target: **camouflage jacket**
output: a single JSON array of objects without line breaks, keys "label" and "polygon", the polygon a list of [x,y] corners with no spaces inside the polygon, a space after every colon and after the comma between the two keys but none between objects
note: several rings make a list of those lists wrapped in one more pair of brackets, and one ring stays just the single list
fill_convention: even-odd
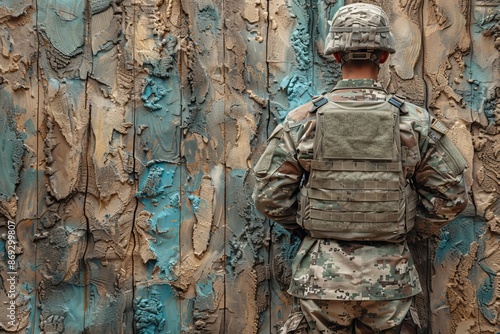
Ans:
[{"label": "camouflage jacket", "polygon": [[[300,298],[362,300],[383,300],[405,298],[421,292],[418,276],[405,240],[399,243],[379,242],[355,242],[305,237],[292,265],[292,280],[289,292]],[[435,233],[466,207],[467,199],[463,175],[465,161],[456,148],[446,136],[446,129],[425,110],[405,101],[403,107],[407,113],[399,119],[403,157],[402,162],[406,177],[413,182],[419,195],[419,203],[414,231],[422,239]],[[298,192],[303,178],[309,170],[312,157],[316,120],[316,114],[310,112],[312,105],[311,101],[291,111],[282,124],[277,126],[269,138],[267,147],[254,169],[256,183],[253,196],[257,209],[289,230],[301,230],[296,221]],[[387,94],[378,82],[371,80],[342,80],[336,85],[337,90],[326,96],[334,101],[363,100],[375,101],[387,99]]]}]

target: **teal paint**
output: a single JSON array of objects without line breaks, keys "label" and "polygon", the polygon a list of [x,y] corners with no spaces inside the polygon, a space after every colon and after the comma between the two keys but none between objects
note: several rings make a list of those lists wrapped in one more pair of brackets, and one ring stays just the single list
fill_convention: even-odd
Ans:
[{"label": "teal paint", "polygon": [[9,0],[2,0],[1,3],[2,11],[0,14],[0,21],[4,22],[3,21],[2,19],[6,17],[18,17],[22,15],[26,14],[29,7],[33,7],[31,1]]},{"label": "teal paint", "polygon": [[310,69],[311,64],[310,49],[311,37],[309,33],[308,22],[299,22],[298,26],[291,35],[291,45],[295,52],[297,63],[298,69],[302,71],[306,71]]},{"label": "teal paint", "polygon": [[497,320],[497,311],[495,308],[494,303],[496,299],[495,292],[495,279],[496,273],[492,270],[488,268],[485,268],[488,276],[481,282],[476,294],[479,306],[479,309],[483,316],[487,319],[493,324]]},{"label": "teal paint", "polygon": [[137,194],[137,198],[155,197],[164,193],[165,188],[172,187],[175,170],[169,170],[164,173],[164,168],[156,165],[153,165],[147,168],[147,172],[148,171],[146,180],[139,186],[139,191]]},{"label": "teal paint", "polygon": [[474,242],[478,243],[478,248],[477,255],[478,261],[474,263],[469,274],[469,279],[476,288],[477,286],[476,295],[480,311],[487,320],[494,321],[496,317],[496,312],[494,308],[495,290],[494,286],[496,273],[493,269],[488,267],[488,259],[485,253],[485,242],[484,238],[487,228],[487,224],[485,220],[477,216],[475,217],[459,217],[442,229],[442,239],[436,251],[435,260],[437,268],[445,261],[448,256],[455,257],[461,257],[465,255],[469,252],[470,244]]},{"label": "teal paint", "polygon": [[[299,0],[292,3],[294,4],[290,9],[292,17],[296,17],[297,21],[297,25],[290,37],[290,44],[295,53],[296,65],[292,68],[292,72],[285,77],[280,84],[280,88],[286,93],[289,104],[288,108],[291,110],[311,100],[312,96],[317,95],[313,88],[312,73],[312,41],[310,32],[311,10],[308,1],[303,0]],[[280,116],[283,114],[280,110],[279,112]],[[283,120],[278,119],[278,123]]]},{"label": "teal paint", "polygon": [[148,334],[172,334],[181,333],[179,321],[180,317],[180,310],[175,293],[169,285],[155,285],[148,287],[139,287],[136,295],[138,296],[134,301],[134,320],[137,333]]},{"label": "teal paint", "polygon": [[197,26],[199,31],[205,34],[209,32],[213,35],[217,35],[220,23],[220,14],[216,8],[207,4],[206,6],[200,9],[196,14],[196,20]]},{"label": "teal paint", "polygon": [[167,35],[161,40],[157,40],[159,51],[154,58],[150,57],[144,59],[144,66],[149,75],[145,78],[144,87],[141,97],[144,105],[137,108],[135,124],[145,130],[141,132],[139,139],[139,151],[137,157],[149,161],[159,160],[173,162],[178,161],[180,157],[180,139],[181,105],[180,79],[178,71],[177,54],[177,38],[172,35]]},{"label": "teal paint", "polygon": [[165,313],[163,305],[160,300],[154,297],[148,298],[150,299],[137,300],[135,306],[135,311],[134,316],[137,333],[142,334],[152,334],[157,333],[159,334],[164,332],[165,322]]},{"label": "teal paint", "polygon": [[[492,125],[496,124],[498,120],[497,121],[498,116],[496,112],[497,103],[498,103],[496,95],[492,94],[493,95],[489,98],[484,99],[483,105],[482,109],[488,121],[488,124]],[[478,110],[482,110],[480,109],[475,109]]]},{"label": "teal paint", "polygon": [[144,60],[146,67],[150,67],[150,71],[148,71],[151,75],[151,77],[155,77],[165,79],[172,77],[176,80],[178,78],[177,69],[177,58],[176,60],[177,52],[177,38],[172,35],[168,35],[158,43],[162,45],[159,53],[159,57],[153,58],[148,58]]},{"label": "teal paint", "polygon": [[32,284],[27,283],[23,283],[22,285],[22,289],[25,291],[27,292],[25,293],[31,294],[34,290],[34,288]]},{"label": "teal paint", "polygon": [[192,195],[188,195],[188,199],[190,200],[193,211],[193,212],[197,212],[200,206],[200,202],[202,200],[197,196]]},{"label": "teal paint", "polygon": [[139,146],[136,152],[136,157],[144,161],[144,165],[148,161],[165,161],[174,162],[179,160],[181,131],[179,126],[181,119],[179,81],[173,78],[164,79],[157,77],[151,76],[146,79],[146,85],[141,96],[144,104],[137,109],[135,122],[136,126],[142,129],[138,134]]},{"label": "teal paint", "polygon": [[463,84],[458,88],[454,89],[458,94],[462,96],[467,108],[471,109],[474,113],[484,113],[486,116],[490,124],[494,121],[495,113],[495,97],[493,97],[493,101],[488,99],[487,92],[492,80],[490,71],[492,69],[483,68],[472,59],[471,59],[463,74],[464,80]]},{"label": "teal paint", "polygon": [[[207,121],[205,113],[202,106],[197,104],[190,104],[188,108],[189,112],[188,113],[183,114],[183,127],[188,128],[191,133],[196,133],[203,137],[207,142],[212,140],[212,136],[207,132]],[[195,162],[197,157],[197,153],[201,153],[196,140],[184,140],[184,155],[187,163]]]},{"label": "teal paint", "polygon": [[144,206],[144,209],[153,215],[150,221],[151,230],[148,232],[153,236],[155,240],[150,242],[149,246],[151,250],[156,256],[156,260],[155,264],[162,272],[166,279],[176,280],[176,278],[172,268],[178,263],[179,259],[180,201],[179,169],[177,165],[167,163],[157,162],[152,164],[139,176],[139,191],[137,196]]},{"label": "teal paint", "polygon": [[[5,243],[6,245],[6,240],[2,239],[0,239],[0,258],[1,258],[3,262],[1,263],[6,264],[8,259],[8,253],[6,252]],[[1,232],[2,234],[6,233],[6,230]]]},{"label": "teal paint", "polygon": [[[495,65],[483,59],[483,53],[479,52],[480,58],[473,53],[467,56],[470,60],[468,64],[469,68],[463,76],[468,79],[472,80],[470,89],[465,99],[474,112],[484,112],[489,124],[492,125],[496,123],[496,111],[497,98],[493,88],[499,84],[495,84]],[[498,23],[500,20],[500,11],[494,9],[482,12],[486,16],[482,17],[477,17],[472,20],[473,24],[470,29],[473,45],[475,46],[476,41],[485,41],[491,39],[486,43],[494,43],[496,35],[498,37]],[[472,13],[478,15],[477,14],[473,9]],[[479,3],[474,5],[479,7]],[[497,51],[500,49],[496,46]]]},{"label": "teal paint", "polygon": [[325,56],[323,53],[324,51],[324,42],[331,26],[328,23],[333,17],[340,7],[344,5],[344,1],[332,0],[328,1],[317,1],[317,4],[312,6],[312,15],[313,47],[314,63],[312,68],[313,88],[314,92],[322,94],[329,92],[334,85],[341,79],[341,71],[340,66],[332,55]]},{"label": "teal paint", "polygon": [[[446,260],[446,255],[451,252],[456,252],[457,254],[462,256],[468,253],[470,248],[470,244],[480,239],[480,236],[484,233],[486,226],[484,222],[476,217],[459,217],[455,219],[441,230],[441,240],[436,251],[435,260],[437,264],[441,263]],[[480,246],[480,249],[485,247]]]},{"label": "teal paint", "polygon": [[116,0],[100,0],[98,1],[90,1],[89,4],[91,16],[92,15],[102,12],[110,7]]},{"label": "teal paint", "polygon": [[82,52],[84,43],[84,37],[86,29],[85,18],[85,0],[47,0],[44,6],[38,6],[38,14],[39,26],[53,46],[55,48],[65,56],[73,56]]},{"label": "teal paint", "polygon": [[301,242],[300,238],[294,235],[292,235],[285,229],[281,225],[274,223],[272,227],[272,233],[274,234],[274,238],[279,239],[283,238],[283,242],[279,245],[282,247],[281,254],[281,258],[285,260],[289,266],[290,265],[297,252]]},{"label": "teal paint", "polygon": [[40,313],[35,318],[39,317],[36,330],[42,329],[46,332],[58,333],[58,329],[62,333],[82,333],[85,319],[85,313],[82,301],[85,300],[85,287],[66,283],[61,283],[56,286],[51,287],[43,290],[43,295],[40,299],[41,307]]},{"label": "teal paint", "polygon": [[[23,137],[17,128],[15,116],[25,112],[26,111],[13,104],[12,97],[5,89],[0,89],[0,156],[2,157],[0,160],[0,200],[7,200],[14,195],[16,187],[20,180],[19,176],[23,163],[23,158],[25,151]],[[11,219],[14,217],[8,217]]]},{"label": "teal paint", "polygon": [[45,199],[43,196],[39,196],[36,190],[40,185],[36,182],[40,183],[44,176],[44,171],[33,168],[23,168],[20,172],[20,181],[15,191],[19,194],[23,194],[23,196],[19,196],[18,203],[18,208],[17,219],[20,221],[24,219],[32,219],[38,216],[37,209],[45,206]]},{"label": "teal paint", "polygon": [[227,181],[226,189],[231,192],[226,194],[227,201],[226,205],[235,209],[228,211],[227,220],[232,220],[244,226],[237,229],[232,229],[234,234],[228,241],[227,258],[226,267],[230,275],[234,274],[237,267],[242,264],[245,259],[251,261],[249,265],[261,264],[267,262],[266,248],[269,240],[269,229],[264,219],[261,215],[257,215],[254,206],[246,203],[252,203],[251,194],[252,190],[246,183],[246,178],[248,175],[249,170],[242,170],[232,169],[230,176]]},{"label": "teal paint", "polygon": [[152,111],[154,111],[162,109],[160,102],[164,96],[166,96],[169,92],[164,86],[163,80],[159,78],[153,77],[147,77],[145,81],[143,93],[141,94],[141,98],[144,102],[145,107]]},{"label": "teal paint", "polygon": [[33,137],[37,135],[37,131],[34,124],[32,119],[31,118],[26,121],[25,122],[23,126],[24,126],[24,133],[26,136],[27,137]]},{"label": "teal paint", "polygon": [[214,278],[214,274],[210,274],[206,276],[196,284],[196,289],[197,299],[202,298],[210,297],[213,298],[214,296],[213,284],[212,279]]},{"label": "teal paint", "polygon": [[[291,110],[305,103],[310,101],[315,94],[312,89],[312,82],[309,76],[300,72],[289,75],[283,79],[280,85],[281,89],[284,90],[287,95],[288,100],[289,104],[289,109]],[[282,115],[281,110],[279,115]]]}]

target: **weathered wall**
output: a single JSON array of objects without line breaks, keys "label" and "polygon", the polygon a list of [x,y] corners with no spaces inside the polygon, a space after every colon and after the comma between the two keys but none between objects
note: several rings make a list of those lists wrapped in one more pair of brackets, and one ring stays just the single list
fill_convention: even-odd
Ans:
[{"label": "weathered wall", "polygon": [[[332,86],[341,76],[332,59],[321,54],[328,21],[344,1],[287,0],[0,0],[0,332],[28,333],[271,333],[288,314],[291,300],[285,291],[290,277],[289,264],[298,245],[284,230],[256,213],[250,197],[253,184],[251,170],[264,147],[269,131],[293,108]],[[500,134],[499,78],[500,8],[499,0],[421,0],[377,1],[391,15],[399,51],[382,70],[381,79],[390,91],[406,95],[409,100],[425,105],[452,129],[452,138],[467,158],[470,205],[440,236],[413,246],[425,291],[417,300],[421,324],[420,333],[497,333],[500,308]]]}]

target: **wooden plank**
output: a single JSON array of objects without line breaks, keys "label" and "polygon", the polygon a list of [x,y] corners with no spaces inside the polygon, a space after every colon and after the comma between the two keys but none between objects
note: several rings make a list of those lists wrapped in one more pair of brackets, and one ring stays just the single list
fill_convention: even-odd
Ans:
[{"label": "wooden plank", "polygon": [[49,6],[38,7],[37,13],[40,48],[44,49],[39,55],[38,61],[42,86],[40,90],[38,127],[42,140],[38,144],[43,150],[43,159],[39,159],[39,168],[44,174],[41,180],[43,187],[39,188],[38,224],[34,232],[37,250],[36,256],[33,260],[37,269],[36,286],[38,307],[34,309],[32,331],[63,331],[69,333],[83,332],[85,312],[84,304],[86,287],[83,261],[87,240],[87,222],[84,211],[87,176],[85,165],[89,119],[89,111],[86,105],[86,72],[90,65],[83,51],[87,32],[85,21],[86,13],[85,3],[79,0],[69,3],[53,3]]},{"label": "wooden plank", "polygon": [[[318,8],[324,9],[321,3],[302,1],[274,1],[269,3],[269,22],[267,46],[267,57],[269,73],[268,88],[270,94],[267,127],[267,137],[279,122],[280,124],[288,112],[294,108],[308,101],[317,93],[317,89],[328,83],[328,74],[323,73],[325,68],[316,68],[316,64],[324,60],[312,55],[317,51],[320,37],[316,35],[316,28],[312,26],[314,22],[318,22]],[[297,250],[300,240],[291,238],[288,232],[274,222],[270,222],[272,227],[270,253],[270,263],[272,276],[270,280],[271,294],[271,330],[274,334],[278,327],[287,319],[292,307],[292,297],[286,292],[291,281],[291,262]],[[259,156],[265,147],[267,141],[263,140],[255,155]],[[315,71],[321,77],[316,80],[314,75]]]},{"label": "wooden plank", "polygon": [[[451,107],[444,116],[455,121],[449,135],[468,160],[469,167],[466,180],[474,194],[465,213],[446,228],[444,237],[437,248],[435,266],[441,268],[441,274],[433,278],[434,295],[433,306],[445,300],[448,307],[437,313],[433,321],[433,331],[448,330],[455,332],[493,332],[497,331],[498,313],[492,306],[496,297],[494,290],[498,283],[495,277],[499,271],[496,259],[499,253],[497,248],[498,234],[491,227],[498,218],[498,200],[491,197],[492,193],[498,193],[498,176],[493,171],[498,169],[498,163],[491,158],[498,135],[488,130],[494,122],[496,89],[498,85],[498,72],[494,69],[497,51],[494,46],[493,27],[498,20],[491,11],[491,3],[474,1],[464,4],[459,8],[465,17],[465,28],[460,29],[460,48],[455,47],[453,58],[449,57],[450,68],[446,72],[449,84],[442,94],[448,98]],[[437,2],[435,6],[441,15],[443,23],[460,14],[450,12],[449,8]],[[461,98],[460,104],[456,103],[453,93]],[[447,324],[441,323],[445,316],[448,320]],[[453,52],[452,46],[446,46]],[[436,105],[440,106],[438,98]]]},{"label": "wooden plank", "polygon": [[[453,90],[453,78],[466,69],[462,59],[463,55],[460,50],[466,51],[470,47],[465,24],[466,14],[460,11],[458,6],[451,7],[439,1],[424,3],[423,10],[423,41],[424,45],[433,45],[433,48],[424,48],[424,72],[426,76],[427,92],[427,101],[430,111],[435,113],[439,118],[443,119],[456,117],[457,113],[465,108],[462,96]],[[448,269],[435,271],[434,277],[429,277],[430,300],[429,304],[431,319],[431,327],[433,332],[440,331],[451,332],[451,327],[456,325],[450,321],[450,310],[447,298],[446,287],[449,281]],[[429,244],[429,260],[433,260],[436,255],[436,249],[439,242],[438,238],[431,238]],[[460,258],[455,254],[448,254],[452,256],[447,258],[447,263],[455,263]],[[436,261],[440,262],[440,258],[445,255],[438,254]]]},{"label": "wooden plank", "polygon": [[328,23],[340,7],[344,5],[345,1],[337,1],[333,2],[323,1],[312,1],[312,10],[311,23],[312,53],[314,62],[312,70],[313,90],[313,95],[322,94],[330,91],[341,78],[341,73],[340,66],[336,61],[332,55],[324,55],[325,40],[329,32],[330,27]]},{"label": "wooden plank", "polygon": [[176,271],[177,275],[176,285],[181,299],[181,322],[182,330],[187,333],[224,333],[224,302],[225,296],[224,279],[224,233],[225,213],[224,199],[225,193],[224,166],[224,125],[223,67],[223,1],[208,1],[181,1],[183,15],[182,20],[185,24],[180,35],[181,43],[179,57],[180,62],[182,95],[182,127],[183,131],[181,153],[183,158],[182,179],[182,202],[180,242],[181,261]]},{"label": "wooden plank", "polygon": [[424,30],[422,20],[423,1],[414,1],[401,3],[395,2],[388,3],[381,1],[379,5],[385,10],[389,17],[393,34],[396,42],[396,53],[390,56],[389,60],[381,66],[381,71],[379,78],[383,84],[390,93],[402,95],[409,101],[423,107],[426,107],[426,95],[423,71],[423,40],[422,35]]},{"label": "wooden plank", "polygon": [[92,333],[121,333],[133,327],[133,275],[127,274],[133,272],[133,257],[134,240],[132,232],[136,205],[136,185],[134,181],[134,112],[131,97],[133,88],[130,72],[133,68],[132,43],[122,32],[122,20],[125,13],[130,12],[131,4],[124,2],[117,6],[90,3],[89,39],[86,48],[92,61],[92,67],[86,87],[87,103],[90,113],[89,145],[87,151],[87,186],[85,202],[85,215],[87,219],[89,238],[85,254],[86,295],[85,330]]},{"label": "wooden plank", "polygon": [[0,14],[0,43],[1,47],[0,68],[0,126],[1,130],[0,141],[0,218],[0,259],[0,279],[3,283],[0,292],[0,299],[2,307],[0,319],[0,330],[13,332],[31,328],[33,324],[33,310],[36,306],[35,291],[35,272],[32,260],[36,254],[36,246],[32,243],[33,230],[36,225],[37,203],[37,165],[38,155],[36,127],[38,91],[36,58],[38,54],[36,36],[32,29],[36,19],[34,3],[30,1],[9,1],[2,4],[3,10]]},{"label": "wooden plank", "polygon": [[[469,77],[466,82],[470,85],[470,95],[466,97],[466,102],[469,106],[474,119],[478,120],[472,127],[474,149],[466,153],[469,158],[475,154],[474,163],[470,162],[470,178],[466,181],[473,185],[472,190],[474,194],[474,207],[477,215],[474,219],[474,225],[477,229],[475,240],[478,244],[477,259],[472,268],[469,276],[473,286],[478,288],[476,294],[478,309],[477,327],[484,332],[497,332],[500,319],[500,313],[497,305],[500,291],[500,269],[499,265],[500,251],[498,247],[499,234],[498,225],[500,203],[498,197],[494,195],[500,193],[498,170],[498,161],[495,157],[496,148],[500,140],[500,134],[498,130],[498,90],[500,79],[500,74],[498,70],[498,43],[498,25],[500,18],[498,14],[500,2],[496,1],[487,2],[475,0],[471,2],[471,29],[472,51],[469,55]],[[463,142],[464,135],[454,137],[454,142]],[[491,131],[493,124],[497,124],[497,132]]]},{"label": "wooden plank", "polygon": [[138,333],[164,332],[181,333],[181,324],[180,301],[176,293],[177,269],[180,264],[180,237],[182,194],[180,157],[181,137],[181,82],[176,48],[180,47],[179,30],[182,26],[180,15],[180,5],[177,1],[161,2],[151,1],[133,1],[131,10],[126,17],[130,24],[130,35],[132,40],[134,65],[134,89],[133,102],[135,106],[135,118],[134,123],[137,133],[134,155],[135,159],[135,171],[139,178],[137,197],[139,201],[135,216],[134,236],[135,240],[134,259],[134,314],[135,328]]},{"label": "wooden plank", "polygon": [[5,1],[2,5],[3,10],[0,14],[0,44],[1,48],[0,67],[0,126],[1,130],[0,141],[0,218],[0,259],[0,279],[3,283],[0,292],[0,299],[2,307],[0,319],[0,330],[13,332],[31,328],[33,320],[33,310],[36,306],[35,291],[35,272],[32,260],[36,254],[36,248],[32,241],[33,230],[36,225],[37,203],[37,165],[38,155],[36,127],[38,90],[36,58],[38,54],[36,36],[31,27],[36,24],[36,13],[33,1]]},{"label": "wooden plank", "polygon": [[235,1],[224,1],[224,31],[225,109],[226,121],[224,145],[226,149],[226,243],[226,300],[225,333],[268,333],[271,326],[269,308],[269,287],[267,281],[269,277],[268,249],[269,237],[269,228],[262,218],[258,217],[251,203],[251,193],[253,188],[251,170],[252,160],[259,158],[253,154],[252,145],[255,139],[261,141],[266,118],[260,118],[267,107],[267,70],[266,61],[268,25],[267,21],[269,13],[267,3],[247,1],[243,3]]}]

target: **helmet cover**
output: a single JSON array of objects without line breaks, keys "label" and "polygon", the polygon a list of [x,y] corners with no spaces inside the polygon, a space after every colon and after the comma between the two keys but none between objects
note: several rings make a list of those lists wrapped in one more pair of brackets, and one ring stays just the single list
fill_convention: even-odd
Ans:
[{"label": "helmet cover", "polygon": [[387,51],[392,54],[395,53],[395,42],[393,34],[391,33],[389,19],[386,13],[379,7],[374,5],[362,3],[356,3],[341,7],[334,16],[332,20],[328,22],[330,25],[330,30],[326,38],[324,55],[329,55],[338,52],[346,52],[365,51],[369,53],[378,50]]}]

